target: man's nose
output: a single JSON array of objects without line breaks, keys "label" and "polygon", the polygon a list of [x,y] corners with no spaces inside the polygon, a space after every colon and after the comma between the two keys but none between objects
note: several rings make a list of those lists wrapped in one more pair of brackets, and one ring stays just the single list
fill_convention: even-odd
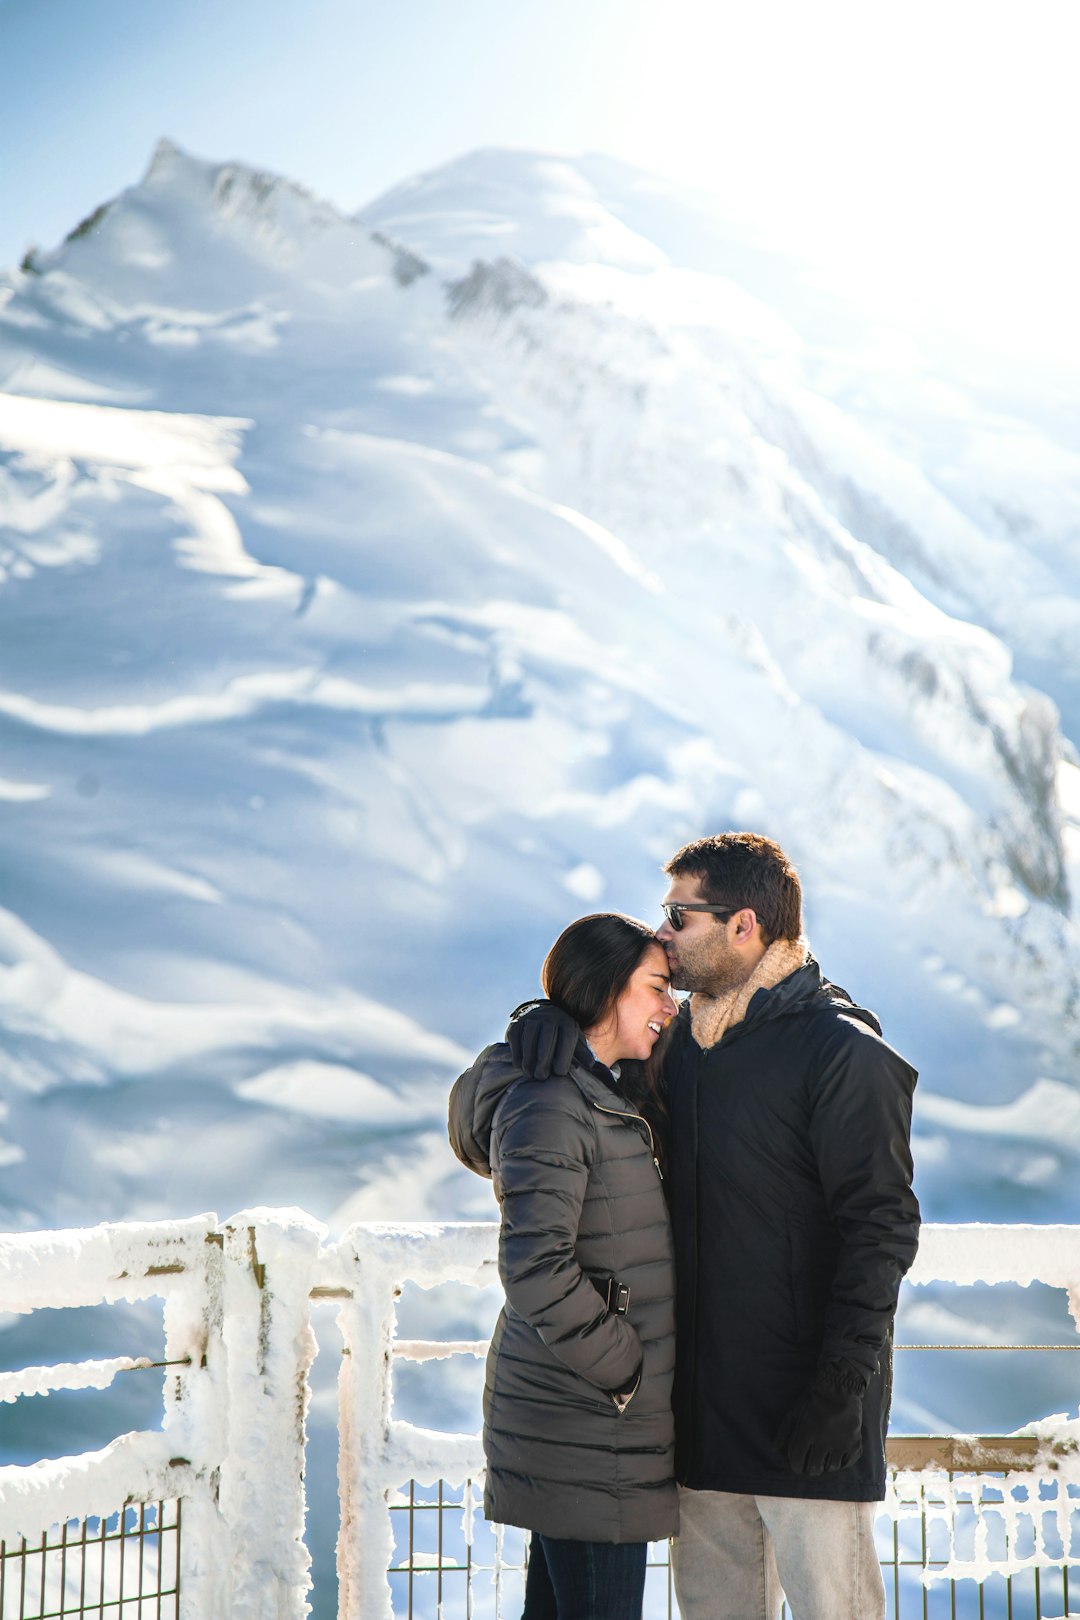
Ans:
[{"label": "man's nose", "polygon": [[669,923],[666,919],[656,931],[655,937],[664,944],[674,938],[674,931]]}]

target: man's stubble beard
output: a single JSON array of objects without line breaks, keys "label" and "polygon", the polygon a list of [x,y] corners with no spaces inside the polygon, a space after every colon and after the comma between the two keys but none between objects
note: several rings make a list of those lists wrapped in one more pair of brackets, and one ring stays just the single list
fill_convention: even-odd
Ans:
[{"label": "man's stubble beard", "polygon": [[752,969],[745,966],[739,953],[727,943],[726,938],[718,931],[718,940],[701,940],[680,949],[677,962],[670,962],[673,988],[716,997],[726,995],[746,982]]}]

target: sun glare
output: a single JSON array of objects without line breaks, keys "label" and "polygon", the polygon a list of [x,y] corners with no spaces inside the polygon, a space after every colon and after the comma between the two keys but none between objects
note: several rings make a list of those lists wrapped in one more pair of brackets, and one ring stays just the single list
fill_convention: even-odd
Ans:
[{"label": "sun glare", "polygon": [[1080,35],[1080,13],[1063,4],[1025,6],[958,3],[890,8],[826,0],[810,8],[796,2],[737,8],[675,0],[634,8],[609,104],[613,146],[634,161],[704,189],[764,239],[818,262],[836,289],[908,324],[945,323],[1009,349],[1079,350],[1070,314],[1080,270],[1080,236],[1071,197],[1080,123],[1073,80]]}]

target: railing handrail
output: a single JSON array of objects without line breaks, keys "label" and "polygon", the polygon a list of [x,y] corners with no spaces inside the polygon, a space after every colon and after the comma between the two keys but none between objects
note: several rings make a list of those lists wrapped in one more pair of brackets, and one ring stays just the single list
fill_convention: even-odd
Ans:
[{"label": "railing handrail", "polygon": [[[121,1501],[173,1496],[185,1501],[185,1620],[230,1613],[231,1620],[298,1620],[306,1611],[308,1556],[303,1540],[304,1411],[297,1399],[316,1349],[310,1323],[312,1304],[335,1304],[346,1350],[340,1377],[342,1535],[338,1550],[342,1620],[390,1615],[386,1571],[393,1559],[387,1494],[405,1481],[477,1480],[484,1464],[478,1435],[434,1432],[396,1418],[391,1405],[391,1362],[485,1353],[481,1340],[399,1339],[395,1303],[406,1282],[428,1289],[448,1281],[477,1286],[497,1285],[497,1222],[359,1223],[330,1243],[324,1228],[301,1211],[260,1209],[221,1224],[210,1214],[180,1222],[107,1224],[83,1231],[28,1233],[0,1238],[0,1311],[163,1298],[166,1330],[164,1428],[121,1437],[102,1452],[26,1468],[0,1467],[0,1533],[38,1533],[59,1515],[113,1512]],[[1074,1321],[1080,1322],[1080,1225],[930,1225],[909,1278],[913,1285],[1044,1282],[1067,1290]],[[1048,1421],[1012,1436],[892,1436],[887,1458],[894,1473],[999,1474],[1080,1479],[1076,1430]],[[107,1381],[108,1367],[84,1362],[53,1370],[62,1388]],[[32,1367],[8,1379],[14,1399],[33,1393],[49,1369]],[[254,1525],[274,1524],[276,1545],[268,1556]]]}]

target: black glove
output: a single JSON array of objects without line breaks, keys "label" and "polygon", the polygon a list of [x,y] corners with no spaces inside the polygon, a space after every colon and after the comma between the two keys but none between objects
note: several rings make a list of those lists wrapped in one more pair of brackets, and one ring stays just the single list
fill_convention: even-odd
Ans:
[{"label": "black glove", "polygon": [[506,1033],[514,1063],[526,1077],[541,1080],[554,1076],[562,1077],[569,1073],[580,1036],[577,1024],[569,1015],[548,1000],[539,1000],[520,1007],[512,1017]]},{"label": "black glove", "polygon": [[858,1460],[863,1452],[861,1435],[863,1400],[867,1381],[864,1373],[849,1362],[837,1361],[820,1365],[808,1390],[784,1418],[773,1440],[775,1448],[785,1454],[792,1470],[798,1474],[817,1475],[845,1468]]}]

